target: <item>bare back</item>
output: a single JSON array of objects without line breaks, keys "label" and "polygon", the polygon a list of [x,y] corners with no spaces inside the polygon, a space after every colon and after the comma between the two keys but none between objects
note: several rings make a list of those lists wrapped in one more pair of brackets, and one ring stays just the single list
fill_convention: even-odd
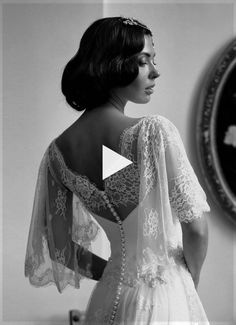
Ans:
[{"label": "bare back", "polygon": [[[90,181],[96,185],[97,189],[104,190],[104,182],[102,179],[102,145],[104,145],[118,153],[119,153],[119,147],[120,137],[124,130],[136,124],[141,118],[131,118],[124,115],[120,112],[114,112],[106,114],[103,112],[99,114],[99,112],[93,113],[92,112],[82,116],[59,136],[56,141],[61,152],[68,167],[80,175],[86,176]],[[126,207],[121,207],[117,209],[122,219],[125,219],[128,214],[135,208],[134,204],[131,204]],[[110,211],[105,211],[100,215],[106,218],[110,218]]]}]

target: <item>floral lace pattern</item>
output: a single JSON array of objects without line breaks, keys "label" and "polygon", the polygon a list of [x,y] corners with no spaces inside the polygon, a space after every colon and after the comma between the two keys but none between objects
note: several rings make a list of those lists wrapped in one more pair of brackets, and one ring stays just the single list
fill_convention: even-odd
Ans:
[{"label": "floral lace pattern", "polygon": [[98,210],[102,207],[105,208],[105,203],[101,197],[100,192],[92,182],[90,182],[86,176],[77,174],[69,169],[65,163],[64,159],[54,140],[50,145],[49,152],[49,156],[52,161],[57,161],[60,172],[59,176],[65,185],[73,192],[81,198],[82,202],[88,207],[92,210]]},{"label": "floral lace pattern", "polygon": [[186,173],[186,170],[183,166],[182,172],[179,177],[178,177],[173,180],[173,186],[170,195],[170,202],[172,206],[177,212],[179,220],[186,223],[190,222],[193,220],[202,216],[202,212],[207,210],[204,201],[201,205],[201,196],[200,198],[201,193],[199,193],[199,188],[193,183],[190,175]]},{"label": "floral lace pattern", "polygon": [[59,249],[55,248],[55,258],[57,262],[61,264],[66,265],[65,253],[66,247],[62,248],[64,249]]},{"label": "floral lace pattern", "polygon": [[[163,275],[163,270],[159,270],[154,274],[149,271],[141,273],[139,269],[135,270],[137,271],[127,271],[122,281],[123,285],[132,288],[136,287],[142,283],[151,288],[152,288],[156,287],[158,283],[163,284],[167,283]],[[114,290],[117,286],[117,282],[120,276],[120,270],[119,266],[117,266],[112,269],[105,270],[100,282],[106,286],[111,290]]]},{"label": "floral lace pattern", "polygon": [[158,150],[153,150],[153,141],[155,144],[156,148],[158,148],[158,143],[160,140],[159,130],[157,126],[157,121],[156,117],[147,117],[144,122],[145,128],[144,127],[145,132],[146,133],[142,134],[143,139],[139,155],[143,154],[145,166],[145,168],[143,172],[146,183],[145,185],[146,191],[145,195],[149,195],[148,194],[155,185],[157,182],[157,171],[155,162],[158,157]]},{"label": "floral lace pattern", "polygon": [[149,212],[148,209],[146,209],[144,210],[145,214],[145,219],[143,231],[144,236],[152,236],[155,238],[157,238],[158,234],[158,215],[157,211],[156,211],[152,209]]},{"label": "floral lace pattern", "polygon": [[[134,267],[134,263],[128,264],[124,277],[123,281],[122,281],[124,285],[132,288],[137,286],[142,283],[151,288],[155,288],[159,284],[167,284],[168,280],[165,274],[168,269],[174,266],[179,265],[186,267],[186,264],[184,259],[182,247],[173,247],[169,246],[168,253],[172,260],[172,264],[164,266],[158,264],[158,261],[154,253],[150,248],[146,248],[144,252],[144,259],[141,264]],[[107,286],[111,290],[115,290],[120,274],[120,269],[119,265],[112,265],[112,259],[110,259],[101,279],[100,282]]]},{"label": "floral lace pattern", "polygon": [[63,191],[60,188],[58,191],[57,198],[55,199],[56,209],[55,213],[60,216],[62,216],[65,220],[66,203],[66,196],[67,190]]},{"label": "floral lace pattern", "polygon": [[90,216],[86,214],[84,210],[81,202],[75,196],[74,200],[73,229],[72,234],[73,232],[73,240],[78,243],[82,245],[83,247],[88,249],[90,245],[91,241],[95,240],[98,234],[100,229],[98,225],[94,222]]},{"label": "floral lace pattern", "polygon": [[129,203],[138,204],[139,184],[139,175],[137,167],[137,164],[134,163],[112,175],[106,179],[105,184],[106,192],[109,196],[110,200],[113,205],[117,207],[121,205],[127,206]]},{"label": "floral lace pattern", "polygon": [[165,134],[164,138],[165,148],[166,152],[171,152],[173,161],[172,164],[172,168],[175,172],[174,176],[169,178],[170,191],[169,192],[170,199],[170,203],[174,210],[175,210],[178,217],[179,221],[187,223],[201,217],[204,211],[209,211],[209,207],[206,200],[206,196],[201,187],[196,176],[192,167],[188,159],[182,142],[178,131],[174,125],[162,117],[165,128],[163,132]]},{"label": "floral lace pattern", "polygon": [[[144,158],[145,166],[144,174],[146,181],[146,187],[148,190],[145,195],[156,185],[158,175],[156,162],[158,161],[160,153],[161,143],[163,143],[165,151],[172,150],[174,159],[172,169],[176,170],[174,178],[170,179],[170,202],[176,213],[180,222],[190,222],[202,216],[203,211],[209,211],[209,207],[206,201],[206,197],[189,162],[178,131],[176,127],[167,119],[161,116],[150,116],[144,121],[147,126],[142,149],[145,159]],[[158,149],[155,150],[151,149],[153,145]]]},{"label": "floral lace pattern", "polygon": [[[140,294],[137,299],[137,306],[136,304],[137,310],[138,310],[146,312],[152,312],[152,311],[155,305],[156,309],[158,306],[158,304],[155,302],[154,304],[153,302],[146,299],[146,297]],[[160,306],[160,303],[159,305]]]},{"label": "floral lace pattern", "polygon": [[81,204],[76,201],[73,207],[73,196],[76,197],[61,181],[61,173],[65,180],[70,180],[68,175],[68,179],[61,169],[57,159],[55,159],[54,153],[49,146],[40,165],[37,183],[29,236],[25,261],[25,275],[29,277],[30,283],[38,287],[50,284],[55,284],[60,293],[69,285],[79,289],[80,281],[83,277],[91,277],[91,253],[84,259],[86,266],[85,270],[79,269],[77,256],[78,244],[85,249],[91,249],[91,240],[95,240],[99,229],[98,225],[94,223],[91,217]]}]

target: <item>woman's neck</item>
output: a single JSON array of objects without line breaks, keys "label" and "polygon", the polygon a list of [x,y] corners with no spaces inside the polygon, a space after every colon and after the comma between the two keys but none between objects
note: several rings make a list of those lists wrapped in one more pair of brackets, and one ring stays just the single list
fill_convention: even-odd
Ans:
[{"label": "woman's neck", "polygon": [[110,104],[122,113],[124,114],[124,109],[127,102],[127,100],[126,100],[117,94],[115,91],[111,91],[110,97],[108,101]]}]

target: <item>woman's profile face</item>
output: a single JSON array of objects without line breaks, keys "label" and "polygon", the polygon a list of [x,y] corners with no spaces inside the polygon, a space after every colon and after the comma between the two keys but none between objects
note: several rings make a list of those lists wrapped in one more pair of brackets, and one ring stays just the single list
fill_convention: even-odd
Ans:
[{"label": "woman's profile face", "polygon": [[135,103],[146,103],[150,101],[151,94],[153,93],[155,84],[155,80],[159,75],[158,71],[157,71],[155,66],[156,64],[154,59],[155,55],[155,51],[153,45],[153,41],[151,36],[145,35],[145,41],[143,50],[138,54],[139,72],[138,76],[132,83],[125,87],[117,89],[117,94],[125,100],[134,102]]}]

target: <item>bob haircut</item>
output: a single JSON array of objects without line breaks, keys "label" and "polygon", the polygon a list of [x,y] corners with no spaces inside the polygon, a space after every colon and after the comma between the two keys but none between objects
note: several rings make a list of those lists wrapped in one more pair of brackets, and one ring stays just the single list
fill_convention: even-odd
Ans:
[{"label": "bob haircut", "polygon": [[79,111],[92,109],[107,102],[110,96],[110,89],[117,87],[124,87],[130,84],[138,75],[139,69],[137,55],[144,47],[144,35],[152,36],[152,32],[145,25],[134,19],[119,17],[110,17],[97,20],[88,27],[81,39],[79,48],[77,52],[66,65],[62,75],[61,88],[68,104],[73,108]]}]

